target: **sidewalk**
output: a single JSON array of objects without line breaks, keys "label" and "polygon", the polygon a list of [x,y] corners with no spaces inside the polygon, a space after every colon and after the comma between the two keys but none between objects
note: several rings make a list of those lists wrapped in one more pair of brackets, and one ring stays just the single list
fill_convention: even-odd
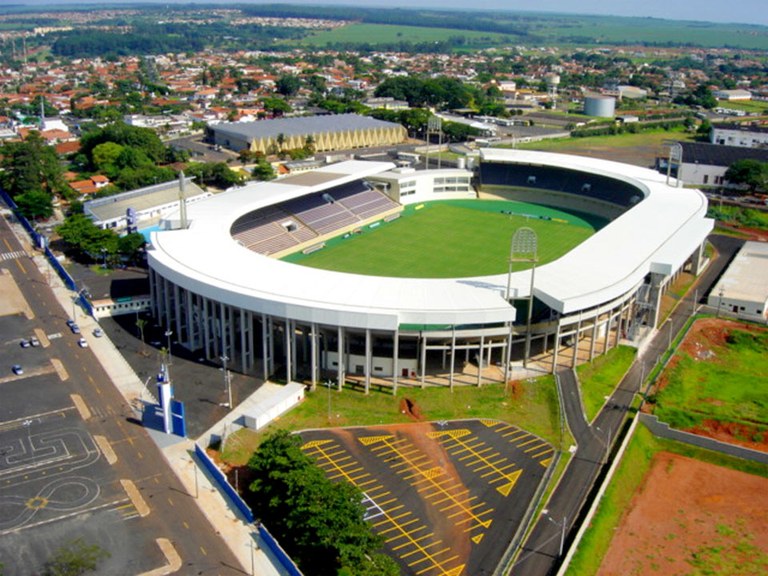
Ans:
[{"label": "sidewalk", "polygon": [[[239,560],[244,574],[257,574],[261,576],[283,576],[287,573],[263,550],[256,528],[245,520],[214,485],[207,473],[194,459],[194,441],[145,428],[151,437],[159,446],[171,468],[190,494],[196,496],[199,506],[217,532]],[[107,334],[97,338],[92,333],[99,323],[78,308],[76,321],[81,328],[81,332],[111,380],[141,420],[142,408],[145,403],[156,403],[155,394],[138,377],[128,363],[115,347]],[[72,312],[74,293],[66,288],[43,255],[36,253],[25,233],[16,226],[12,226],[17,237],[27,250],[41,274],[49,279],[49,285],[68,318]],[[208,439],[212,433],[221,434],[226,427],[231,431],[237,420],[273,390],[274,385],[267,383],[239,405],[202,437]]]}]

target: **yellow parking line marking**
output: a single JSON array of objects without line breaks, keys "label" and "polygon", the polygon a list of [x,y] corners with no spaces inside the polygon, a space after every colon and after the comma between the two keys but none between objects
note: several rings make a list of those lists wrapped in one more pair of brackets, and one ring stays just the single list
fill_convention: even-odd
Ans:
[{"label": "yellow parking line marking", "polygon": [[522,471],[510,473],[506,472],[506,468],[502,468],[500,464],[507,461],[507,459],[494,451],[492,456],[487,457],[480,451],[471,446],[462,439],[471,433],[468,429],[464,433],[458,434],[463,430],[456,430],[445,432],[432,432],[427,435],[436,439],[447,438],[455,444],[463,447],[467,452],[475,457],[479,465],[470,469],[475,472],[487,467],[490,473],[496,474],[508,482],[496,490],[505,497],[509,495],[517,482]]},{"label": "yellow parking line marking", "polygon": [[389,449],[391,453],[402,458],[411,468],[413,472],[409,477],[421,476],[422,479],[427,481],[436,492],[441,492],[450,499],[454,500],[457,506],[463,509],[468,516],[482,525],[486,528],[492,524],[492,519],[484,521],[474,514],[471,509],[466,506],[465,503],[459,500],[456,495],[448,491],[438,482],[434,480],[440,476],[435,476],[434,467],[425,469],[418,466],[418,463],[424,459],[409,459],[407,455],[392,441],[392,435],[388,436],[366,437],[358,438],[364,446],[371,446],[376,443],[382,444]]}]

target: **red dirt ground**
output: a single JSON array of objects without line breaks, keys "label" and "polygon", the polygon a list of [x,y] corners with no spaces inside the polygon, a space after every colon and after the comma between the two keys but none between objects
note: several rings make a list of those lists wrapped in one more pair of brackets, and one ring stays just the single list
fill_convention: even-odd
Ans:
[{"label": "red dirt ground", "polygon": [[768,479],[724,468],[665,452],[657,454],[641,491],[634,496],[632,503],[615,533],[597,576],[621,576],[644,575],[675,576],[709,574],[736,576],[752,576],[768,572]]},{"label": "red dirt ground", "polygon": [[[718,362],[718,350],[726,345],[726,340],[731,331],[735,329],[743,331],[761,331],[765,329],[754,325],[728,320],[713,318],[696,320],[685,339],[679,346],[679,350],[687,354],[691,357],[703,361]],[[718,440],[747,447],[756,450],[768,452],[768,435],[756,434],[759,430],[740,423],[719,422],[712,420],[707,420],[701,425],[686,431]],[[654,387],[656,391],[662,389],[667,383],[666,371],[659,376]],[[676,356],[670,360],[668,368],[673,367],[680,357]],[[748,441],[748,438],[764,436],[761,442]],[[645,403],[643,410],[647,412],[652,412],[653,406]]]}]

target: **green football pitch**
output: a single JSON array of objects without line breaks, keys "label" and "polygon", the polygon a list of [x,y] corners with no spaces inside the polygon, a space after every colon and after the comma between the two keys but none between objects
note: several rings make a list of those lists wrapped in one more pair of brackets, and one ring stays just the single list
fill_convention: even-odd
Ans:
[{"label": "green football pitch", "polygon": [[[539,205],[499,200],[447,200],[406,206],[400,218],[390,222],[380,222],[326,242],[326,247],[307,255],[298,253],[287,256],[284,260],[307,266],[329,270],[377,276],[425,278],[444,278],[482,276],[507,272],[511,238],[518,228],[529,227],[537,233],[538,266],[555,260],[589,237],[606,222],[584,214],[575,214]],[[516,271],[528,267],[523,264],[515,264]]]}]

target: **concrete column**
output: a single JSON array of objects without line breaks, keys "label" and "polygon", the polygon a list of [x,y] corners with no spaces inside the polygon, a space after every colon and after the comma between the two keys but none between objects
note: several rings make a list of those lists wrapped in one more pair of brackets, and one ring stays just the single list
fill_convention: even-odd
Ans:
[{"label": "concrete column", "polygon": [[211,353],[210,322],[208,302],[207,298],[203,297],[202,302],[202,319],[203,333],[205,356],[206,360],[210,360],[212,356]]},{"label": "concrete column", "polygon": [[482,384],[483,355],[484,349],[484,337],[485,336],[481,335],[480,342],[480,347],[477,356],[478,366],[478,370],[477,385],[479,388]]},{"label": "concrete column", "polygon": [[557,364],[560,342],[560,333],[561,329],[562,319],[558,319],[556,329],[554,340],[553,353],[552,370],[553,374],[557,368]]},{"label": "concrete column", "polygon": [[189,290],[185,290],[186,294],[186,325],[185,338],[183,343],[189,350],[193,350],[195,347],[195,339],[196,329],[193,317],[194,307],[193,301],[195,296]]},{"label": "concrete column", "polygon": [[595,346],[597,335],[598,323],[599,319],[599,315],[594,317],[593,318],[593,327],[591,340],[590,347],[590,352],[589,359],[591,362],[594,358],[595,352]]},{"label": "concrete column", "polygon": [[[574,339],[574,346],[572,363],[572,367],[576,367],[577,363],[578,350],[580,337],[581,327],[581,315],[580,313],[577,324],[576,333]],[[561,323],[558,320],[558,329]]]},{"label": "concrete column", "polygon": [[337,375],[337,387],[340,392],[342,390],[345,377],[345,364],[346,360],[345,355],[344,329],[342,326],[338,326],[337,343],[338,366]]},{"label": "concrete column", "polygon": [[269,362],[268,369],[270,374],[274,373],[275,369],[275,324],[274,320],[272,316],[268,316],[268,331],[269,353]]},{"label": "concrete column", "polygon": [[310,326],[310,354],[311,376],[310,375],[311,388],[314,390],[316,386],[318,378],[318,329],[316,324],[312,323]]},{"label": "concrete column", "polygon": [[454,383],[455,359],[456,345],[455,325],[453,325],[452,328],[451,349],[450,360],[449,387],[452,392],[453,391]]},{"label": "concrete column", "polygon": [[246,373],[248,369],[248,346],[247,335],[250,330],[246,326],[246,313],[243,308],[239,308],[239,327],[241,366],[241,372]]},{"label": "concrete column", "polygon": [[393,352],[393,395],[397,394],[398,381],[399,375],[399,331],[397,328],[394,333]]},{"label": "concrete column", "polygon": [[174,329],[176,338],[180,343],[183,333],[183,318],[181,306],[182,300],[182,295],[179,286],[173,284],[174,304]]},{"label": "concrete column", "polygon": [[234,366],[235,359],[238,354],[235,344],[236,341],[235,336],[235,309],[231,306],[226,306],[226,318],[227,316],[226,324],[228,331],[228,345],[229,355]]},{"label": "concrete column", "polygon": [[365,335],[365,366],[364,370],[365,380],[365,395],[369,394],[370,388],[371,367],[372,363],[371,352],[371,336],[370,329],[366,328]]},{"label": "concrete column", "polygon": [[158,306],[157,289],[156,282],[157,284],[156,274],[154,270],[150,268],[149,271],[150,295],[150,310],[153,318],[158,318]]},{"label": "concrete column", "polygon": [[268,322],[267,317],[263,312],[261,315],[262,337],[262,363],[263,379],[268,381],[270,360],[269,351],[269,342],[271,339],[271,334],[268,333]]},{"label": "concrete column", "polygon": [[293,371],[292,361],[292,355],[293,347],[292,342],[291,321],[286,318],[284,322],[284,344],[286,368],[286,379],[289,383],[292,379]]},{"label": "concrete column", "polygon": [[421,351],[421,374],[420,379],[421,387],[425,388],[426,384],[425,379],[426,363],[427,343],[428,339],[423,333],[420,339]]}]

